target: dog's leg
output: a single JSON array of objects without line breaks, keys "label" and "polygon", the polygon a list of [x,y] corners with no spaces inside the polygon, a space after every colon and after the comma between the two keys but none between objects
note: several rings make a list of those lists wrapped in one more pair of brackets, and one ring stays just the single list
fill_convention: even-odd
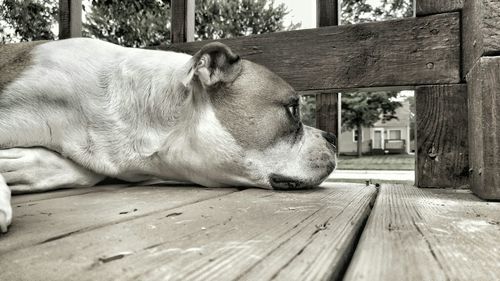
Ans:
[{"label": "dog's leg", "polygon": [[5,181],[1,174],[0,176],[0,233],[5,233],[12,220],[12,210],[10,202],[11,196],[11,192]]},{"label": "dog's leg", "polygon": [[92,186],[105,178],[105,176],[97,174],[80,166],[69,159],[65,158],[58,153],[42,148],[12,148],[0,150],[0,172],[13,193],[22,193],[51,190],[63,187],[71,187],[71,188]]}]

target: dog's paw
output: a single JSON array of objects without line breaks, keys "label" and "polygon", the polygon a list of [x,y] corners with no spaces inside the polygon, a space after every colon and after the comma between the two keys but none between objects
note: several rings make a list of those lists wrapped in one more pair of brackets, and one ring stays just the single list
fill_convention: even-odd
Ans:
[{"label": "dog's paw", "polygon": [[12,210],[10,205],[6,205],[8,206],[0,206],[0,233],[6,233],[8,229],[8,226],[11,224],[12,220]]}]

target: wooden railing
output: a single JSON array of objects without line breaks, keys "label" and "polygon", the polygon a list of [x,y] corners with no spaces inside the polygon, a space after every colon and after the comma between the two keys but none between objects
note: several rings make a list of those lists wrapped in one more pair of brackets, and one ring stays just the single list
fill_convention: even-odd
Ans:
[{"label": "wooden railing", "polygon": [[[319,95],[317,101],[319,128],[338,133],[339,112],[337,95],[324,93],[363,88],[369,90],[391,87],[415,89],[417,118],[416,184],[421,187],[459,187],[469,184],[474,192],[483,198],[500,199],[500,113],[500,100],[496,97],[500,88],[500,4],[498,0],[416,0],[416,18],[383,22],[344,26],[330,26],[338,24],[337,0],[317,0],[319,28],[219,40],[232,48],[243,57],[266,66],[284,78],[300,92]],[[194,29],[194,0],[172,0],[172,46],[163,49],[194,53],[206,42],[190,42]],[[65,34],[66,25],[61,25],[61,34]]]}]

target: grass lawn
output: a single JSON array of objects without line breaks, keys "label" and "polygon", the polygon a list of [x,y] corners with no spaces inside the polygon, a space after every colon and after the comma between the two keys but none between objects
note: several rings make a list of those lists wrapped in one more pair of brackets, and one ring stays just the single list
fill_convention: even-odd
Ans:
[{"label": "grass lawn", "polygon": [[340,156],[337,169],[342,170],[415,170],[415,155],[395,154],[397,155],[384,155],[364,156],[360,158],[353,156]]}]

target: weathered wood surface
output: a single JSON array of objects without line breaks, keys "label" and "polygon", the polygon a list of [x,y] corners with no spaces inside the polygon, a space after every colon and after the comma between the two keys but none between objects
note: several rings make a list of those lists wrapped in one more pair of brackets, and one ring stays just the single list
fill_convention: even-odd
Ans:
[{"label": "weathered wood surface", "polygon": [[340,116],[339,115],[340,112],[339,109],[338,97],[339,93],[322,93],[316,95],[316,128],[320,129],[327,132],[333,133],[337,136],[337,140],[336,145],[338,152],[338,138],[340,134],[338,125]]},{"label": "weathered wood surface", "polygon": [[467,86],[463,83],[453,85],[427,86],[417,87],[415,95],[416,101],[417,148],[416,185],[420,187],[462,187],[468,184],[469,165],[468,152],[468,129]]},{"label": "weathered wood surface", "polygon": [[[0,280],[7,280],[139,280],[233,280],[237,278],[245,280],[328,280],[339,275],[345,268],[356,240],[370,211],[376,192],[375,188],[352,184],[325,184],[322,188],[300,191],[282,192],[254,189],[250,189],[223,195],[170,210],[166,208],[174,199],[168,199],[171,189],[164,189],[165,196],[157,193],[123,202],[110,212],[115,213],[118,209],[126,211],[141,203],[145,207],[148,202],[156,206],[157,212],[139,216],[86,231],[71,234],[48,242],[9,252],[0,255]],[[89,220],[83,211],[75,213],[73,203],[65,203],[57,212],[76,214],[47,222],[44,229],[50,230],[55,223]],[[79,203],[90,207],[98,198],[74,195],[71,200],[80,199]],[[19,234],[21,221],[17,221],[10,236],[0,238],[0,245]],[[164,197],[164,206],[158,206],[159,197]],[[39,220],[46,219],[46,215],[34,214]],[[97,221],[102,220],[93,213],[92,218]],[[31,235],[42,233],[41,228]],[[23,230],[29,232],[29,225]]]},{"label": "weathered wood surface", "polygon": [[73,38],[82,36],[82,0],[59,0],[59,39]]},{"label": "weathered wood surface", "polygon": [[416,0],[416,12],[417,16],[421,16],[433,14],[444,13],[462,10],[464,0]]},{"label": "weathered wood surface", "polygon": [[316,0],[316,6],[317,10],[316,15],[317,23],[317,27],[331,26],[335,26],[339,25],[339,0]]},{"label": "weathered wood surface", "polygon": [[[458,83],[460,79],[460,35],[459,12],[439,15],[383,22],[320,28],[268,34],[221,40],[244,58],[266,66],[282,77],[298,90],[344,89],[366,87]],[[170,47],[158,46],[159,49],[182,51],[193,54],[209,41],[188,43],[176,44]]]},{"label": "weathered wood surface", "polygon": [[7,235],[0,237],[0,254],[57,239],[76,233],[85,232],[93,229],[143,216],[155,212],[174,208],[216,196],[227,194],[235,191],[235,189],[222,189],[210,190],[199,187],[190,188],[184,187],[129,187],[116,185],[99,187],[80,194],[73,192],[64,197],[60,197],[60,192],[54,192],[54,198],[41,198],[41,194],[26,195],[20,200],[14,196],[13,205],[14,219]]},{"label": "weathered wood surface", "polygon": [[466,190],[445,190],[419,189],[411,186],[391,185],[383,185],[344,280],[383,280],[387,281],[412,280],[444,280],[500,280],[500,203],[489,203],[483,202]]},{"label": "weathered wood surface", "polygon": [[174,43],[190,42],[194,41],[195,6],[195,0],[171,0],[171,13],[172,17],[171,24],[171,42]]},{"label": "weathered wood surface", "polygon": [[471,128],[469,136],[470,150],[471,182],[471,188],[474,193],[485,199],[500,199],[500,113],[500,99],[497,97],[500,92],[500,57],[483,57],[475,65],[467,77],[469,108],[469,127]]},{"label": "weathered wood surface", "polygon": [[463,11],[463,53],[464,67],[463,76],[467,75],[479,58],[484,55],[500,55],[500,1],[496,0],[465,0]]}]

